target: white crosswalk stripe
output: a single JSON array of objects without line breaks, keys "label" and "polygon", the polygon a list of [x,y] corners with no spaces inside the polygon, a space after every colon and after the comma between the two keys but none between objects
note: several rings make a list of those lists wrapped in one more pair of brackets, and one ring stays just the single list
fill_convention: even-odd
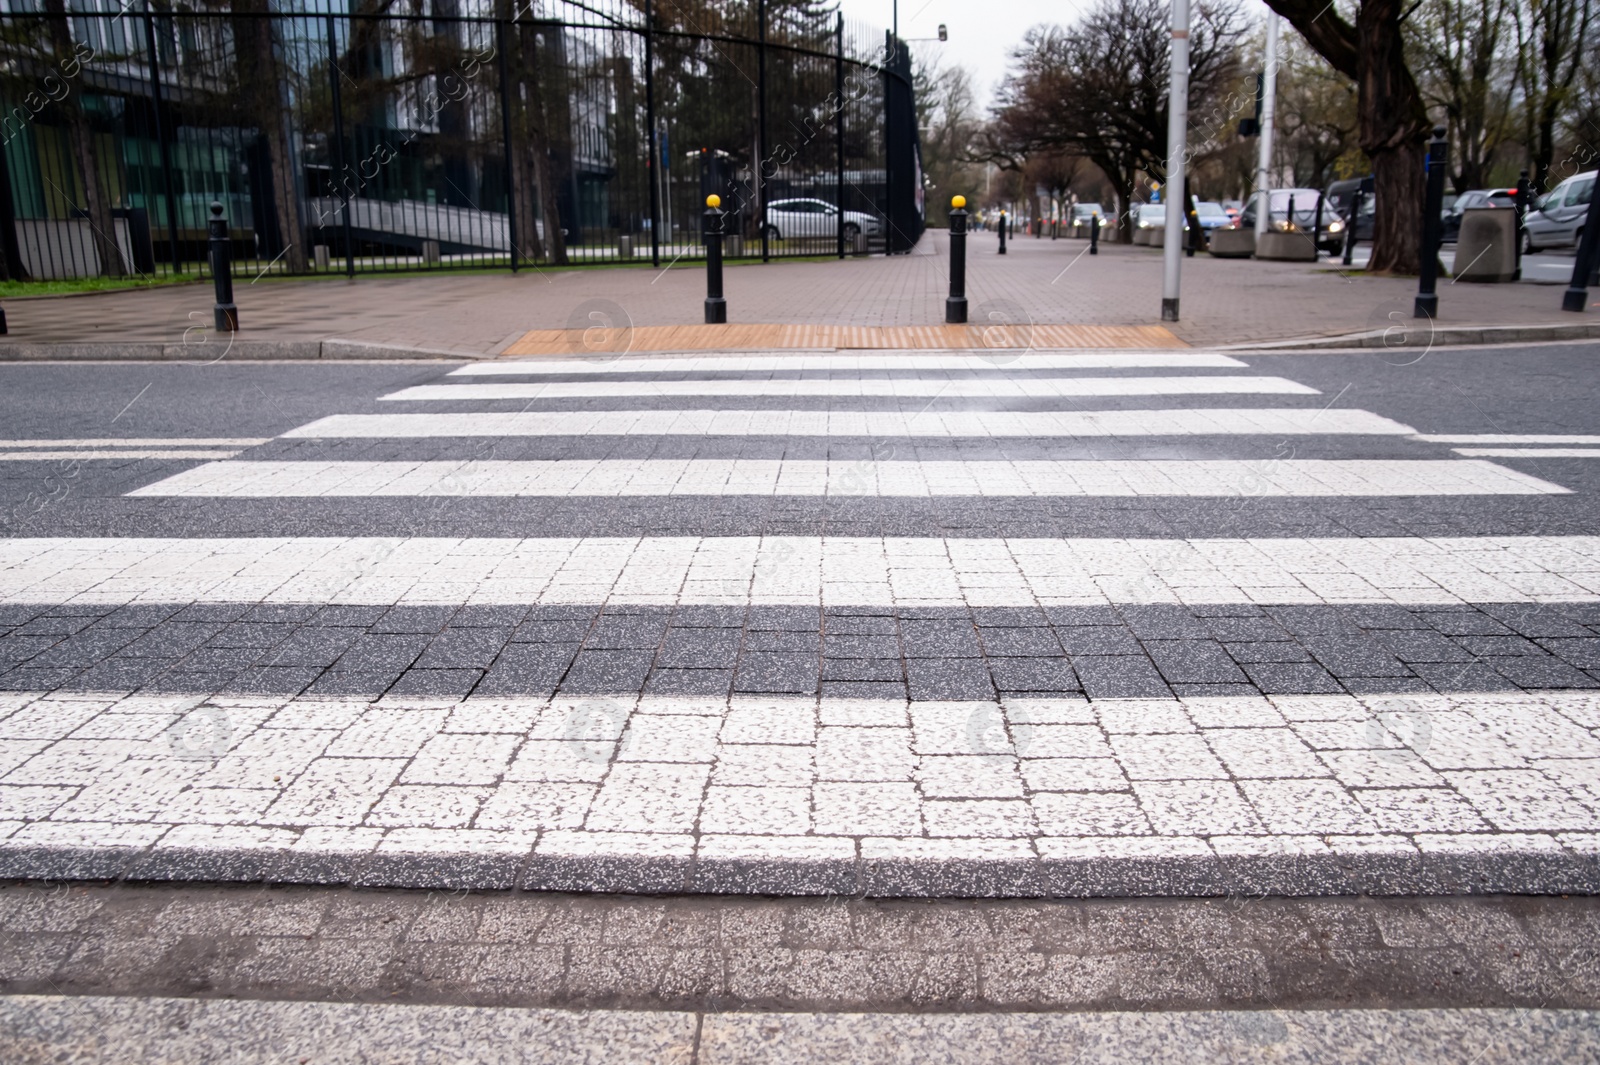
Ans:
[{"label": "white crosswalk stripe", "polygon": [[446,437],[653,436],[1028,438],[1034,439],[1167,436],[1412,435],[1413,428],[1363,410],[1169,408],[1165,409],[1031,412],[923,410],[919,412],[742,410],[625,410],[541,412],[333,415],[282,434],[289,438],[411,438]]},{"label": "white crosswalk stripe", "polygon": [[561,603],[1005,606],[1164,603],[1208,604],[1550,602],[1600,600],[1600,536],[1196,540],[819,537],[725,537],[453,538],[288,537],[202,538],[71,538],[0,541],[0,602],[131,603],[145,601],[312,603]]},{"label": "white crosswalk stripe", "polygon": [[808,397],[1003,398],[1026,399],[1117,396],[1262,394],[1313,395],[1318,391],[1278,376],[1199,376],[1055,378],[1026,378],[991,380],[883,379],[866,378],[666,381],[649,382],[625,381],[421,385],[380,397],[386,401],[445,401],[644,397]]},{"label": "white crosswalk stripe", "polygon": [[326,496],[831,496],[920,497],[951,496],[1143,496],[1252,497],[1421,496],[1565,494],[1566,488],[1486,462],[1465,460],[1318,460],[840,461],[743,459],[683,460],[433,461],[221,461],[194,468],[130,493],[135,496],[254,498]]}]

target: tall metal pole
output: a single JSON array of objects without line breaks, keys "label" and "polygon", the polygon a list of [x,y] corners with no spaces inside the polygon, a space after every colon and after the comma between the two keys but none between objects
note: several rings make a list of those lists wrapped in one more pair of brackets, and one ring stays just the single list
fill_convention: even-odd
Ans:
[{"label": "tall metal pole", "polygon": [[507,212],[509,263],[513,275],[518,271],[518,250],[515,241],[517,235],[515,166],[513,156],[513,139],[511,131],[510,84],[507,56],[506,23],[497,19],[495,23],[496,44],[500,85],[500,98],[507,197]]},{"label": "tall metal pole", "polygon": [[654,267],[660,267],[660,232],[661,224],[659,172],[661,162],[657,139],[653,68],[653,0],[645,0],[644,12],[645,24],[645,79],[648,134],[648,161],[647,174],[650,184],[651,235],[652,263]]},{"label": "tall metal pole", "polygon": [[182,273],[182,258],[178,240],[178,224],[176,202],[172,182],[172,164],[162,116],[163,100],[160,82],[158,54],[154,29],[153,15],[149,0],[145,0],[146,37],[150,74],[152,109],[162,168],[170,248],[174,273]]},{"label": "tall metal pole", "polygon": [[[341,95],[339,80],[341,73],[339,69],[335,19],[333,15],[328,15],[326,21],[328,45],[330,86],[334,128],[333,163],[336,173],[342,179],[345,174],[345,165],[343,156],[344,142]],[[341,200],[342,229],[346,253],[347,277],[354,277],[354,252],[350,216],[350,196],[343,196]]]},{"label": "tall metal pole", "polygon": [[1277,13],[1269,12],[1267,16],[1267,27],[1261,128],[1259,134],[1259,149],[1256,188],[1263,196],[1256,214],[1255,230],[1258,241],[1268,230],[1270,215],[1270,174],[1272,159],[1276,104],[1276,76],[1278,64],[1280,21]]},{"label": "tall metal pole", "polygon": [[1161,315],[1163,321],[1179,321],[1179,298],[1186,204],[1185,168],[1189,62],[1189,0],[1172,0],[1168,139],[1166,191],[1163,291]]},{"label": "tall metal pole", "polygon": [[836,15],[835,98],[835,116],[836,194],[838,257],[842,259],[846,256],[844,220],[844,137],[843,116],[845,108],[844,101],[843,63],[844,53],[844,27],[842,13]]},{"label": "tall metal pole", "polygon": [[769,228],[766,222],[766,182],[765,169],[769,148],[767,140],[766,73],[766,28],[767,24],[765,0],[758,0],[758,133],[759,149],[756,172],[756,194],[762,228],[761,233],[762,261],[767,262],[770,256]]}]

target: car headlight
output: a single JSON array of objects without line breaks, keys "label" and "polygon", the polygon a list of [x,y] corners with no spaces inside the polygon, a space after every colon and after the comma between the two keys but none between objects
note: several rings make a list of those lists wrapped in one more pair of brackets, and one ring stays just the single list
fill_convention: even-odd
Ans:
[{"label": "car headlight", "polygon": [[1344,227],[1344,223],[1338,219],[1334,219],[1328,224],[1328,233],[1335,233],[1343,231]]}]

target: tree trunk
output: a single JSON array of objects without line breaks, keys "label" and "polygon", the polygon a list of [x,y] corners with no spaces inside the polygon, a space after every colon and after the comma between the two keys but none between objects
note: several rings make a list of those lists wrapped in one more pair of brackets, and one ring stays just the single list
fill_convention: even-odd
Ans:
[{"label": "tree trunk", "polygon": [[[544,247],[548,249],[551,263],[565,266],[568,260],[562,233],[555,186],[552,174],[549,126],[543,89],[543,71],[533,28],[529,26],[521,38],[522,86],[525,96],[526,129],[528,141],[528,158],[531,163],[531,173],[536,187],[544,229]],[[561,32],[559,28],[545,26],[544,33]]]},{"label": "tree trunk", "polygon": [[1420,248],[1425,180],[1424,155],[1429,126],[1421,94],[1406,62],[1400,22],[1401,0],[1363,0],[1357,19],[1360,58],[1359,90],[1360,146],[1373,162],[1375,179],[1375,221],[1373,251],[1366,270],[1371,273],[1417,274],[1420,269]]},{"label": "tree trunk", "polygon": [[[305,273],[309,266],[301,217],[298,188],[295,177],[293,144],[289,109],[283,95],[279,69],[274,53],[273,19],[255,17],[233,20],[241,108],[246,122],[256,126],[268,158],[276,243],[288,272]],[[240,14],[265,13],[270,9],[267,0],[236,0],[235,8]]]},{"label": "tree trunk", "polygon": [[1355,80],[1358,87],[1359,145],[1373,163],[1375,182],[1375,218],[1373,248],[1367,272],[1413,274],[1419,272],[1425,142],[1429,131],[1426,112],[1419,88],[1407,65],[1401,28],[1402,0],[1361,0],[1354,28],[1322,0],[1268,0],[1269,6],[1289,20],[1313,48],[1339,72]]},{"label": "tree trunk", "polygon": [[[543,244],[538,234],[536,180],[533,170],[528,117],[524,89],[528,56],[533,52],[532,36],[535,30],[530,26],[513,23],[507,31],[506,69],[509,83],[501,89],[510,96],[511,198],[515,225],[511,238],[517,254],[524,260],[539,261],[544,258]],[[510,18],[512,14],[510,0],[498,0],[496,17]]]},{"label": "tree trunk", "polygon": [[[81,84],[58,103],[65,121],[69,145],[82,187],[92,243],[100,263],[100,274],[115,278],[128,272],[116,236],[112,207],[102,188],[93,145],[93,134],[77,94],[82,91]],[[74,55],[75,48],[63,0],[46,0],[52,43],[58,61]]]}]

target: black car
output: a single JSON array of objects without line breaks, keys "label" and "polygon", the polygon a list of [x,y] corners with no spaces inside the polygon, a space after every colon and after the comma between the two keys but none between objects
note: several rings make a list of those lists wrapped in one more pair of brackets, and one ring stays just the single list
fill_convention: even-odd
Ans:
[{"label": "black car", "polygon": [[1374,177],[1369,176],[1332,182],[1325,191],[1325,200],[1348,227],[1351,222],[1350,214],[1358,191],[1362,192],[1360,213],[1354,224],[1354,237],[1359,242],[1370,242],[1373,235],[1375,213],[1373,189]]},{"label": "black car", "polygon": [[1459,195],[1451,205],[1443,211],[1442,218],[1444,226],[1442,240],[1446,243],[1455,243],[1458,239],[1464,211],[1468,209],[1491,207],[1515,207],[1517,190],[1513,188],[1497,188],[1488,190],[1474,190]]}]

